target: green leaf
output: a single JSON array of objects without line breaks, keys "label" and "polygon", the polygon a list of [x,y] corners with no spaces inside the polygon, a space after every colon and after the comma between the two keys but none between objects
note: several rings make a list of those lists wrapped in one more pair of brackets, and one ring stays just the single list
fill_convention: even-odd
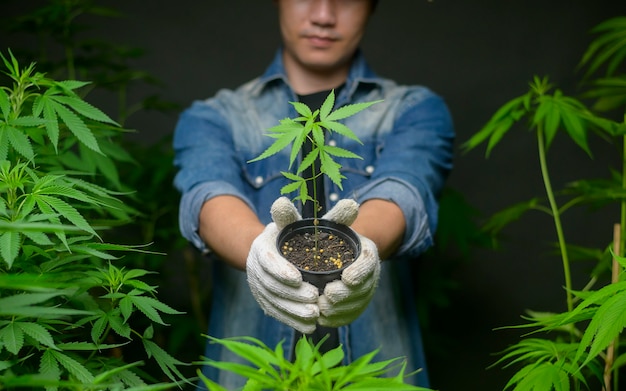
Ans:
[{"label": "green leaf", "polygon": [[163,321],[161,317],[158,312],[159,311],[169,314],[182,314],[182,312],[177,311],[165,304],[155,299],[150,297],[140,296],[130,296],[129,294],[130,299],[135,307],[136,307],[145,315],[151,320],[162,325],[167,325]]},{"label": "green leaf", "polygon": [[7,268],[10,269],[20,250],[20,238],[21,236],[19,232],[12,231],[8,231],[0,234],[0,253],[4,261],[7,265]]},{"label": "green leaf", "polygon": [[51,101],[46,104],[50,104],[58,116],[67,126],[70,131],[76,136],[79,141],[92,150],[101,153],[101,152],[96,139],[91,131],[79,117],[64,106],[53,101]]},{"label": "green leaf", "polygon": [[63,217],[67,219],[77,227],[98,237],[98,235],[84,218],[73,206],[58,198],[42,194],[36,196],[36,203],[45,214],[46,212],[42,206],[42,204],[48,205],[58,212]]},{"label": "green leaf", "polygon": [[65,354],[61,352],[52,350],[48,350],[53,356],[60,365],[64,367],[67,371],[77,378],[81,383],[87,384],[92,383],[94,379],[93,375],[80,363],[74,359]]},{"label": "green leaf", "polygon": [[28,136],[18,129],[11,126],[8,126],[5,128],[6,136],[10,144],[14,149],[28,160],[32,160],[34,157],[34,152]]},{"label": "green leaf", "polygon": [[341,190],[342,188],[341,180],[345,178],[340,172],[341,165],[333,160],[332,156],[327,153],[323,151],[320,156],[320,163],[321,161],[320,171],[329,177],[333,183],[335,183]]},{"label": "green leaf", "polygon": [[623,290],[610,297],[598,308],[596,313],[591,320],[581,340],[577,354],[577,359],[581,357],[588,347],[590,352],[581,366],[585,365],[603,351],[610,343],[617,339],[626,325],[626,291]]},{"label": "green leaf", "polygon": [[126,324],[120,316],[119,312],[113,312],[108,314],[108,320],[109,324],[114,331],[119,335],[126,338],[131,339],[131,331],[130,325]]},{"label": "green leaf", "polygon": [[170,379],[174,381],[177,379],[186,379],[178,369],[176,365],[189,365],[174,358],[159,346],[153,342],[144,338],[142,339],[146,353],[147,353],[148,357],[153,357],[165,375]]},{"label": "green leaf", "polygon": [[533,199],[515,204],[500,211],[492,215],[482,228],[493,235],[498,234],[502,229],[511,223],[520,219],[524,214],[530,210],[538,209],[541,204],[539,198],[533,198]]},{"label": "green leaf", "polygon": [[49,331],[38,323],[30,322],[14,322],[24,333],[24,334],[28,335],[40,343],[51,348],[56,348],[53,338]]},{"label": "green leaf", "polygon": [[376,101],[364,102],[347,105],[339,108],[334,111],[325,118],[321,118],[322,121],[335,121],[349,117],[354,115],[361,111],[366,109],[375,104],[383,101],[381,99]]},{"label": "green leaf", "polygon": [[120,310],[125,322],[127,322],[132,313],[133,309],[133,305],[132,296],[125,296],[124,298],[119,301],[119,306]]},{"label": "green leaf", "polygon": [[93,120],[118,126],[118,124],[114,121],[102,111],[76,96],[54,96],[52,99],[68,107],[77,112],[83,116]]},{"label": "green leaf", "polygon": [[[490,148],[487,149],[486,155],[488,156],[491,150],[514,123],[518,121],[526,112],[523,108],[525,100],[528,98],[528,94],[514,98],[499,108],[483,128],[476,133],[466,142],[461,145],[464,152],[468,151],[475,148],[486,140],[492,138]],[[500,136],[493,137],[494,133]]]},{"label": "green leaf", "polygon": [[60,369],[57,361],[54,356],[50,351],[50,349],[46,349],[41,356],[39,367],[39,372],[42,376],[51,380],[59,381],[61,378],[61,369]]},{"label": "green leaf", "polygon": [[4,89],[0,88],[0,111],[5,121],[9,118],[10,108],[10,104],[9,97],[5,91]]},{"label": "green leaf", "polygon": [[43,104],[44,100],[39,98],[35,102],[35,104],[41,102],[41,108],[43,112],[43,118],[47,121],[45,126],[47,133],[48,137],[53,145],[56,152],[58,147],[58,142],[60,130],[59,129],[58,118],[56,112],[52,106]]},{"label": "green leaf", "polygon": [[339,122],[333,121],[323,121],[319,123],[319,125],[331,131],[333,131],[343,136],[362,144],[362,142],[354,132],[345,125]]},{"label": "green leaf", "polygon": [[280,138],[279,138],[264,151],[257,157],[248,161],[250,163],[258,161],[267,158],[276,154],[292,143],[292,141],[299,135],[296,133],[286,133]]},{"label": "green leaf", "polygon": [[334,146],[327,145],[323,148],[325,153],[338,157],[347,158],[362,159],[362,157],[346,149]]},{"label": "green leaf", "polygon": [[24,344],[24,334],[21,328],[17,326],[14,322],[9,322],[4,328],[0,329],[0,341],[9,352],[17,356]]},{"label": "green leaf", "polygon": [[[301,173],[309,167],[314,164],[319,155],[319,149],[314,149],[303,158],[296,172]],[[299,176],[294,176],[295,177],[290,179],[294,180],[298,180]]]},{"label": "green leaf", "polygon": [[27,238],[31,240],[35,243],[40,246],[49,246],[54,244],[50,239],[44,232],[32,231],[25,231],[23,232],[22,232]]},{"label": "green leaf", "polygon": [[297,112],[301,115],[306,118],[310,118],[314,115],[313,114],[311,110],[306,104],[299,102],[290,102]]},{"label": "green leaf", "polygon": [[99,344],[108,323],[108,314],[102,311],[99,311],[99,316],[93,324],[90,334],[92,340],[95,344]]},{"label": "green leaf", "polygon": [[331,91],[324,101],[320,108],[319,115],[320,120],[323,121],[327,118],[331,111],[334,106],[335,98],[335,94],[334,90],[331,90]]}]

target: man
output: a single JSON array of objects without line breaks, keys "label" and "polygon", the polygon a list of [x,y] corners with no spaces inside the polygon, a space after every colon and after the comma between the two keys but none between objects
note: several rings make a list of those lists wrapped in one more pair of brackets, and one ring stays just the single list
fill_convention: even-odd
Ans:
[{"label": "man", "polygon": [[[437,198],[451,167],[453,132],[450,115],[442,99],[424,87],[402,86],[374,74],[368,67],[359,48],[369,18],[375,7],[374,0],[276,0],[282,43],[273,62],[263,75],[233,91],[223,90],[211,99],[195,103],[181,115],[174,137],[175,164],[179,169],[174,183],[182,194],[180,209],[181,231],[196,247],[220,261],[214,264],[212,308],[208,334],[219,337],[252,335],[272,347],[284,339],[284,351],[290,351],[298,331],[309,333],[322,323],[339,327],[338,336],[349,361],[380,347],[379,360],[407,356],[409,371],[425,367],[418,322],[413,307],[410,276],[403,270],[431,245],[437,221]],[[278,267],[290,272],[282,257],[264,252],[274,236],[267,233],[275,228],[269,212],[285,182],[280,172],[285,170],[288,156],[281,154],[250,164],[273,140],[265,136],[265,130],[278,124],[279,120],[296,114],[289,102],[298,100],[316,105],[334,88],[337,94],[335,107],[358,102],[383,101],[344,121],[363,140],[363,145],[344,140],[329,141],[364,158],[342,160],[343,191],[329,181],[324,182],[325,203],[331,214],[338,200],[351,198],[360,204],[357,217],[351,227],[376,248],[382,263],[380,277],[373,270],[380,266],[377,255],[360,261],[371,281],[363,281],[364,286],[375,290],[362,301],[358,293],[344,299],[358,306],[356,320],[344,313],[341,304],[311,290],[307,283],[298,281],[276,287],[252,272],[257,268]],[[244,380],[205,367],[205,374],[226,387],[240,387]],[[237,360],[215,344],[209,344],[206,355],[215,360]],[[272,292],[288,290],[289,305],[276,304],[282,297],[271,297]],[[421,386],[429,386],[425,370],[410,380]],[[261,299],[250,291],[265,284],[269,294]],[[348,297],[354,291],[340,280],[335,287]],[[328,322],[331,316],[340,320]],[[275,263],[266,258],[279,258]]]}]

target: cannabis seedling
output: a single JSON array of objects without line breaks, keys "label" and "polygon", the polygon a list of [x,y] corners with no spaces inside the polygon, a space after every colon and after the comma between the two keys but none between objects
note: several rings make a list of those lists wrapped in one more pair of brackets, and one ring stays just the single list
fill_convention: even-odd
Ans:
[{"label": "cannabis seedling", "polygon": [[[341,189],[344,176],[340,173],[341,166],[334,157],[363,159],[362,157],[348,150],[335,146],[326,143],[325,130],[329,135],[334,132],[362,144],[360,140],[352,130],[338,121],[349,117],[381,101],[375,101],[352,104],[341,107],[333,111],[335,100],[334,89],[328,95],[319,110],[312,111],[306,104],[299,102],[290,102],[300,116],[295,118],[285,118],[277,125],[268,129],[268,136],[276,139],[268,148],[257,157],[247,163],[259,161],[276,154],[291,145],[291,150],[289,162],[289,171],[295,164],[307,139],[311,141],[312,149],[301,161],[295,173],[288,171],[280,172],[291,182],[281,188],[281,194],[288,194],[297,191],[297,195],[293,200],[299,200],[304,204],[308,201],[315,202],[314,216],[316,220],[319,207],[316,179],[319,175],[325,175]],[[307,181],[312,181],[312,197],[308,192]],[[311,177],[305,177],[303,173],[311,166]]]}]

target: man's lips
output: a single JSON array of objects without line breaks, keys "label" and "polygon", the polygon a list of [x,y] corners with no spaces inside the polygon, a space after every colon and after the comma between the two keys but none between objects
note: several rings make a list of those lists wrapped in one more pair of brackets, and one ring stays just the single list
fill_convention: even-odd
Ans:
[{"label": "man's lips", "polygon": [[312,46],[320,48],[326,48],[332,45],[336,40],[335,38],[327,36],[311,35],[307,35],[309,36],[305,36],[305,38]]}]

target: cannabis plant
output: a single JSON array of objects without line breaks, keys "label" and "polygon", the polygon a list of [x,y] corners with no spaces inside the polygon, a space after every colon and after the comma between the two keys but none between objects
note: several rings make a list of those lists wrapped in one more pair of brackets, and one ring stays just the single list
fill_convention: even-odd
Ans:
[{"label": "cannabis plant", "polygon": [[[291,182],[280,189],[281,194],[298,193],[293,200],[299,200],[304,204],[308,201],[314,202],[314,217],[317,218],[318,200],[316,181],[318,176],[325,175],[341,189],[344,176],[340,173],[341,166],[334,157],[363,159],[360,156],[348,150],[326,143],[329,135],[334,132],[357,142],[362,143],[354,132],[339,121],[354,115],[380,101],[359,103],[348,105],[332,110],[335,102],[335,94],[333,89],[327,96],[319,110],[312,111],[306,104],[299,102],[290,102],[300,116],[295,118],[286,118],[280,121],[279,125],[270,128],[268,136],[276,139],[268,148],[257,157],[249,161],[249,163],[264,159],[276,154],[291,145],[288,170],[290,170],[298,159],[305,143],[308,139],[312,146],[311,151],[303,157],[294,173],[290,171],[282,171],[282,175]],[[313,194],[310,196],[307,184],[311,180]],[[312,177],[304,176],[305,171],[311,167]]]},{"label": "cannabis plant", "polygon": [[[212,343],[218,343],[245,360],[245,364],[207,359],[202,363],[241,375],[248,379],[243,389],[249,391],[272,390],[312,391],[359,390],[403,390],[425,391],[429,389],[405,384],[406,371],[406,362],[401,358],[392,359],[378,362],[373,361],[377,351],[366,354],[349,364],[343,365],[344,354],[341,345],[321,355],[319,348],[324,340],[315,345],[305,335],[298,340],[295,349],[295,360],[291,361],[285,358],[282,343],[271,349],[257,339],[250,337],[219,339],[208,336]],[[200,374],[201,379],[210,391],[227,391],[223,387]],[[397,371],[394,376],[384,376]]]},{"label": "cannabis plant", "polygon": [[[106,167],[112,163],[102,146],[112,133],[120,132],[121,128],[103,112],[85,101],[78,92],[89,83],[74,80],[56,81],[37,71],[35,63],[22,68],[10,50],[8,56],[0,55],[10,82],[0,88],[0,388],[25,387],[118,389],[130,387],[158,388],[157,383],[163,380],[177,382],[184,379],[178,368],[183,363],[171,356],[153,340],[155,325],[164,325],[162,314],[180,313],[154,298],[157,288],[142,281],[151,271],[125,268],[118,264],[125,254],[150,251],[142,246],[112,244],[100,240],[108,226],[129,220],[129,211],[118,193],[93,183],[93,174],[87,170],[97,164]],[[138,343],[144,351],[145,360],[155,360],[164,376],[155,380],[140,370],[141,361],[126,363],[122,352],[125,345]]]},{"label": "cannabis plant", "polygon": [[[624,246],[626,238],[626,119],[623,115],[626,107],[626,75],[623,71],[623,61],[626,57],[626,17],[618,17],[603,22],[592,31],[598,36],[591,44],[581,60],[581,67],[588,68],[583,80],[588,92],[579,97],[569,96],[551,84],[547,77],[535,77],[526,93],[507,102],[495,113],[487,124],[464,145],[467,151],[487,142],[487,156],[495,148],[504,136],[523,120],[536,138],[538,159],[545,190],[544,196],[518,203],[493,216],[484,227],[495,234],[528,211],[540,211],[552,219],[563,271],[566,311],[562,313],[545,313],[529,312],[525,318],[528,322],[517,327],[535,329],[518,343],[506,349],[497,364],[521,367],[504,388],[518,390],[564,390],[595,389],[599,383],[607,390],[620,389],[618,377],[613,375],[626,363],[626,355],[619,353],[620,344],[624,341],[623,330],[626,325],[626,292]],[[555,189],[550,173],[548,161],[549,150],[555,137],[565,134],[588,155],[593,156],[588,141],[590,134],[596,134],[613,144],[620,153],[622,165],[612,170],[608,178],[576,180],[562,189]],[[566,241],[562,216],[575,206],[617,204],[621,209],[619,220],[611,245],[597,249],[578,246]],[[596,262],[588,284],[583,287],[572,286],[571,260],[583,258]],[[595,80],[591,78],[604,66],[605,75]],[[612,115],[617,108],[618,112],[617,121]],[[590,99],[595,100],[595,104],[585,102]],[[605,286],[599,282],[608,280]]]}]

